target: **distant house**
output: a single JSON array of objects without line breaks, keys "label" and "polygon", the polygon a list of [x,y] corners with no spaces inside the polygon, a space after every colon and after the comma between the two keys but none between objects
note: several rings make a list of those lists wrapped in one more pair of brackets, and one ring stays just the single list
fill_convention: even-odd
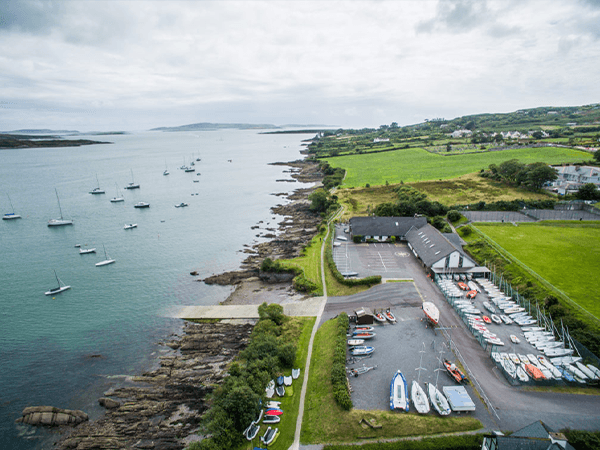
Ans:
[{"label": "distant house", "polygon": [[600,170],[598,167],[588,166],[581,166],[567,165],[565,166],[553,166],[553,168],[557,170],[558,178],[547,187],[551,190],[561,195],[573,193],[577,192],[584,184],[593,183],[600,189]]},{"label": "distant house", "polygon": [[370,216],[368,217],[354,217],[349,220],[349,227],[351,236],[361,236],[363,242],[372,239],[384,242],[393,236],[398,240],[406,240],[406,233],[413,227],[421,227],[427,223],[426,217],[380,217]]},{"label": "distant house", "polygon": [[391,140],[388,138],[374,138],[373,141],[373,143],[388,142]]},{"label": "distant house", "polygon": [[458,129],[460,130],[456,130],[449,135],[453,138],[459,138],[465,136],[470,136],[472,133],[472,131],[467,129]]},{"label": "distant house", "polygon": [[498,431],[485,435],[483,441],[481,449],[487,450],[574,450],[574,447],[569,444],[564,434],[555,432],[541,421],[537,421],[507,436]]}]

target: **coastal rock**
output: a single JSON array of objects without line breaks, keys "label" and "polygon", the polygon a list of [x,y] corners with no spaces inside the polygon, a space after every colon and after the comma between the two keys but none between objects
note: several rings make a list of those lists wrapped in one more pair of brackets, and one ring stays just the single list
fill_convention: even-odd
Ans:
[{"label": "coastal rock", "polygon": [[89,420],[88,416],[84,411],[63,409],[50,406],[36,406],[25,408],[22,413],[22,417],[16,420],[16,422],[37,426],[72,426]]},{"label": "coastal rock", "polygon": [[105,397],[98,399],[99,404],[104,407],[108,409],[112,409],[120,407],[121,405],[119,402],[109,398]]},{"label": "coastal rock", "polygon": [[[224,379],[228,365],[248,343],[253,324],[209,323],[199,323],[185,322],[183,336],[173,339],[180,347],[179,351],[160,357],[158,368],[131,379],[134,384],[109,391],[112,398],[103,397],[100,401],[107,409],[104,417],[94,422],[81,423],[70,431],[56,446],[61,450],[133,449],[178,450],[185,448],[184,438],[195,434],[202,415],[207,410],[206,397]],[[109,409],[107,399],[121,406]]]},{"label": "coastal rock", "polygon": [[266,272],[260,271],[259,276],[260,280],[270,284],[286,282],[291,282],[296,275],[292,273],[280,273]]},{"label": "coastal rock", "polygon": [[246,279],[252,277],[256,277],[258,272],[257,270],[243,270],[239,271],[226,272],[221,274],[211,276],[201,280],[210,285],[214,284],[223,285],[233,285],[237,284]]}]

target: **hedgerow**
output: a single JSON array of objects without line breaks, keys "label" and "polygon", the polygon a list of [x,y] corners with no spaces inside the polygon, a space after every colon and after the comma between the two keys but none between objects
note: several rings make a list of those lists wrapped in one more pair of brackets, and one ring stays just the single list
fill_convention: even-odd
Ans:
[{"label": "hedgerow", "polygon": [[332,249],[330,245],[326,245],[325,258],[329,268],[336,281],[343,285],[350,286],[362,286],[360,285],[372,286],[381,283],[381,276],[371,276],[362,278],[354,279],[355,278],[349,279],[345,278],[339,271],[333,259]]},{"label": "hedgerow", "polygon": [[334,354],[332,360],[331,380],[334,398],[340,407],[345,410],[352,409],[352,403],[348,386],[345,367],[346,359],[346,335],[349,325],[349,319],[347,314],[344,312],[337,317],[336,338],[335,336],[336,343],[334,347]]},{"label": "hedgerow", "polygon": [[380,442],[361,445],[325,445],[324,450],[422,450],[480,450],[483,438],[480,433],[475,435],[448,436],[436,438],[426,438],[418,440],[407,440],[395,442]]}]

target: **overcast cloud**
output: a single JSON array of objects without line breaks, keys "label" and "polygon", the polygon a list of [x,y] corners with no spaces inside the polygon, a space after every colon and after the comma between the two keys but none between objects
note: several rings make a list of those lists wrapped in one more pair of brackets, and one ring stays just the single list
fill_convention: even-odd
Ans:
[{"label": "overcast cloud", "polygon": [[39,128],[94,130],[136,130],[200,122],[236,122],[286,124],[325,124],[348,127],[374,126],[395,121],[404,126],[438,116],[447,118],[484,112],[507,112],[536,106],[569,106],[600,102],[600,0],[556,0],[327,1],[86,1],[2,0],[0,4],[0,130]]}]

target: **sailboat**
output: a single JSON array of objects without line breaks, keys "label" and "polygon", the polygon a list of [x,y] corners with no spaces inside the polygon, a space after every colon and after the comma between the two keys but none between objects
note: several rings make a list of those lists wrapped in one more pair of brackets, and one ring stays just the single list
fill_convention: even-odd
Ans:
[{"label": "sailboat", "polygon": [[60,202],[56,188],[55,187],[55,191],[57,198],[58,204],[60,212],[60,219],[50,219],[48,222],[48,226],[58,226],[73,225],[73,220],[69,219],[64,219],[63,216],[61,207]]},{"label": "sailboat", "polygon": [[109,201],[114,203],[117,202],[124,202],[124,199],[119,193],[117,184],[115,182],[116,191],[116,195]]},{"label": "sailboat", "polygon": [[164,176],[166,176],[170,174],[167,167],[166,160],[165,162],[165,169],[163,173]]},{"label": "sailboat", "polygon": [[135,183],[134,181],[133,172],[131,168],[132,181],[126,187],[125,185],[125,189],[139,189],[140,187],[140,185]]},{"label": "sailboat", "polygon": [[105,191],[101,189],[99,185],[99,181],[97,175],[96,175],[98,186],[88,193],[93,194],[105,194]]},{"label": "sailboat", "polygon": [[22,217],[19,215],[14,213],[14,207],[10,198],[7,193],[7,196],[11,205],[12,211],[12,213],[7,213],[3,215],[2,219],[5,220],[19,219]]},{"label": "sailboat", "polygon": [[419,373],[417,380],[413,380],[411,390],[411,397],[416,410],[421,414],[428,414],[430,411],[429,401],[425,392],[419,383],[420,379],[420,374],[422,370],[428,370],[422,367],[422,358],[425,351],[425,345],[423,342],[423,349],[420,351],[421,355],[419,367],[417,369]]},{"label": "sailboat", "polygon": [[115,261],[114,259],[110,259],[107,254],[104,245],[103,245],[105,256],[105,260],[102,261],[95,264],[97,267],[106,265],[114,263]]},{"label": "sailboat", "polygon": [[54,288],[51,288],[49,291],[45,292],[45,295],[52,295],[60,293],[67,290],[71,288],[71,286],[64,285],[61,280],[57,277],[56,271],[54,271],[56,279],[57,279],[58,287]]}]

